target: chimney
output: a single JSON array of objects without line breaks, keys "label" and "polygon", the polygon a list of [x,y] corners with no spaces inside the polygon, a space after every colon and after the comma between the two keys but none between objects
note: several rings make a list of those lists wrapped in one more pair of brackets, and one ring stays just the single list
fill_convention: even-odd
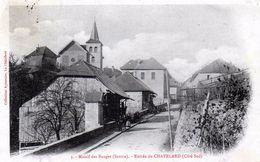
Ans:
[{"label": "chimney", "polygon": [[112,68],[112,80],[115,81],[116,79],[115,73],[115,69],[113,65]]},{"label": "chimney", "polygon": [[36,52],[39,52],[39,43],[38,46],[36,48]]},{"label": "chimney", "polygon": [[138,62],[138,64],[142,64],[143,60],[139,59]]},{"label": "chimney", "polygon": [[115,70],[114,66],[112,66],[112,67],[112,71],[114,74]]}]

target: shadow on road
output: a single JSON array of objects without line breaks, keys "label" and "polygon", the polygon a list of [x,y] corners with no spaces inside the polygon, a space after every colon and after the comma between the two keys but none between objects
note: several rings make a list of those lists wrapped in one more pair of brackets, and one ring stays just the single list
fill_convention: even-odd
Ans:
[{"label": "shadow on road", "polygon": [[[160,115],[156,116],[147,122],[151,123],[155,123],[160,122],[158,123],[162,122],[166,122],[170,120],[168,120],[168,115],[165,115],[161,116],[163,115],[158,116]],[[174,119],[172,115],[171,118],[172,119]]]},{"label": "shadow on road", "polygon": [[133,128],[126,131],[127,132],[132,132],[137,131],[141,131],[154,130],[159,129],[157,128]]}]

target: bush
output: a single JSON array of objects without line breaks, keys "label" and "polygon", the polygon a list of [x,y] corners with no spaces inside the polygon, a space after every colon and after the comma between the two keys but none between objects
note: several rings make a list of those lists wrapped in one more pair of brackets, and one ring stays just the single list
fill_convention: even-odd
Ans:
[{"label": "bush", "polygon": [[214,152],[224,151],[228,150],[238,143],[242,136],[245,125],[245,117],[247,110],[248,103],[250,98],[250,85],[248,77],[246,74],[243,74],[238,76],[231,76],[231,78],[227,78],[221,82],[223,87],[225,87],[224,102],[220,103],[213,103],[208,106],[208,110],[204,111],[206,112],[203,117],[203,123],[201,123],[201,130],[203,131],[201,135],[202,146],[206,147]]},{"label": "bush", "polygon": [[[197,108],[196,112],[194,109],[191,111],[193,115],[198,113],[198,117],[191,119],[199,126],[194,126],[187,130],[185,130],[187,133],[192,132],[192,134],[196,133],[196,136],[199,136],[197,146],[202,148],[206,152],[217,153],[226,151],[230,149],[236,145],[242,137],[244,132],[245,125],[245,118],[247,111],[248,104],[250,100],[250,95],[251,87],[250,83],[249,78],[244,72],[243,74],[230,77],[223,80],[216,86],[221,86],[223,89],[223,91],[214,91],[222,94],[222,100],[214,98],[214,95],[219,96],[213,93],[213,95],[209,98],[213,98],[214,100],[208,102],[206,108],[203,110],[204,104],[195,102],[189,103],[193,108]],[[186,136],[182,139],[188,144],[192,141]],[[210,87],[208,90],[213,91]],[[202,115],[201,112],[205,112]]]}]

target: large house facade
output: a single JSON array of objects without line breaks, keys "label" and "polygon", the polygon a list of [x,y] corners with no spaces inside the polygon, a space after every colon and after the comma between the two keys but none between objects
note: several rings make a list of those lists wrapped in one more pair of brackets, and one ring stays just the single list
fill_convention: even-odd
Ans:
[{"label": "large house facade", "polygon": [[156,105],[161,104],[167,101],[167,86],[166,77],[167,73],[169,74],[166,68],[153,58],[149,58],[151,59],[141,60],[142,59],[132,60],[128,61],[127,63],[120,68],[123,72],[128,72],[139,79],[143,82],[154,91],[157,95],[154,99],[155,106]]}]

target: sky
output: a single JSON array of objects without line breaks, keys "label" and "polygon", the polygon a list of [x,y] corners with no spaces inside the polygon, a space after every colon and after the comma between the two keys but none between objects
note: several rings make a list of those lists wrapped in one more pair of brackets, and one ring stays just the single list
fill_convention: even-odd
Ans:
[{"label": "sky", "polygon": [[19,57],[27,55],[31,52],[38,46],[47,46],[56,54],[72,40],[78,41],[80,44],[84,44],[89,38],[94,20],[96,20],[100,40],[103,44],[104,66],[119,68],[131,59],[146,59],[153,57],[165,66],[176,80],[182,82],[189,78],[193,73],[205,65],[216,59],[220,58],[232,63],[241,68],[247,68],[247,45],[245,39],[248,35],[245,30],[249,29],[249,21],[253,21],[250,16],[258,14],[250,11],[250,8],[237,5],[174,5],[77,5],[55,6],[35,6],[31,12],[27,11],[26,6],[10,6],[9,11],[9,27],[10,51]]}]

